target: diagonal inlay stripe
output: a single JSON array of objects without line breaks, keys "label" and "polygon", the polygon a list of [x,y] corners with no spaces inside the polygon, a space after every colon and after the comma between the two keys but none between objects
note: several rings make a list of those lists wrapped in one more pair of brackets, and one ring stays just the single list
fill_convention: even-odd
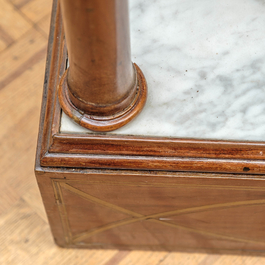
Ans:
[{"label": "diagonal inlay stripe", "polygon": [[246,243],[262,244],[265,245],[265,242],[261,241],[250,240],[248,239],[240,238],[229,236],[218,234],[201,230],[183,226],[181,225],[174,224],[163,221],[152,219],[150,221],[158,223],[163,223],[163,225],[168,226],[174,228],[183,230],[199,234],[206,236],[215,237],[227,240],[229,240]]},{"label": "diagonal inlay stripe", "polygon": [[94,229],[88,231],[75,236],[72,241],[77,242],[98,233],[117,227],[123,225],[140,221],[147,220],[175,228],[185,230],[191,232],[198,233],[206,236],[210,236],[224,239],[248,243],[252,243],[265,244],[265,242],[260,241],[256,241],[217,234],[205,231],[170,223],[160,220],[152,219],[154,218],[167,217],[172,215],[189,213],[206,211],[206,210],[226,208],[243,206],[252,205],[265,204],[265,199],[261,200],[243,201],[202,206],[196,207],[159,213],[145,216],[115,205],[94,197],[73,187],[68,184],[60,182],[60,185],[66,189],[90,201],[119,211],[125,213],[129,214],[135,218],[128,219],[119,221]]},{"label": "diagonal inlay stripe", "polygon": [[146,218],[142,217],[144,218],[140,218],[134,219],[136,218],[131,218],[123,220],[122,220],[115,222],[99,227],[90,230],[79,234],[73,237],[73,242],[78,242],[82,240],[92,236],[99,233],[124,225],[140,221],[140,220],[144,220]]},{"label": "diagonal inlay stripe", "polygon": [[60,184],[56,183],[54,183],[54,188],[57,192],[58,196],[57,200],[57,204],[61,219],[65,236],[65,240],[67,244],[71,244],[72,237],[72,233],[70,227],[69,221],[67,217],[67,213],[63,197]]},{"label": "diagonal inlay stripe", "polygon": [[113,204],[109,203],[97,198],[90,195],[77,189],[73,187],[68,184],[64,183],[60,183],[61,186],[70,191],[77,194],[82,197],[92,202],[98,203],[99,204],[124,213],[135,217],[141,217],[142,215],[129,210],[123,208]]}]

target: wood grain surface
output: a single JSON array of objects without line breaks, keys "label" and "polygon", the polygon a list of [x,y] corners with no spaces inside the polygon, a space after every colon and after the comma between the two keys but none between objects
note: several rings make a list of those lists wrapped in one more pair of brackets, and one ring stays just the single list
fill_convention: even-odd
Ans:
[{"label": "wood grain surface", "polygon": [[62,0],[61,5],[65,36],[67,42],[69,61],[70,66],[67,75],[68,92],[71,101],[78,109],[90,115],[102,116],[107,117],[121,112],[131,104],[137,92],[135,73],[131,60],[128,9],[128,0],[89,0],[78,0],[74,1],[70,0]]},{"label": "wood grain surface", "polygon": [[62,0],[60,4],[61,15],[63,19],[64,31],[68,49],[69,67],[62,76],[59,87],[58,92],[59,101],[62,109],[69,117],[77,122],[82,126],[91,130],[100,132],[111,131],[121,127],[132,120],[136,116],[140,113],[145,104],[147,96],[147,87],[145,78],[139,67],[131,62],[128,0],[74,0]]},{"label": "wood grain surface", "polygon": [[0,193],[0,264],[8,265],[53,264],[66,264],[113,265],[117,264],[122,265],[150,265],[193,264],[208,265],[245,264],[250,265],[265,264],[265,258],[256,256],[225,255],[191,254],[174,252],[126,251],[108,250],[110,251],[61,249],[54,244],[36,182],[33,170],[38,128],[44,74],[46,50],[52,1],[48,0],[0,0],[0,131],[0,174],[1,178]]},{"label": "wood grain surface", "polygon": [[[58,103],[57,96],[57,89],[59,96],[59,102],[61,97],[61,77],[65,75],[66,61],[66,52],[64,36],[62,26],[61,13],[60,8],[54,8],[54,18],[50,32],[45,81],[45,85],[42,115],[43,122],[43,128],[40,130],[43,134],[40,139],[41,154],[40,155],[40,165],[46,167],[61,167],[106,168],[113,169],[156,170],[206,172],[213,173],[265,174],[264,143],[260,142],[220,141],[188,139],[160,138],[161,137],[117,136],[109,136],[81,134],[77,134],[65,136],[59,131],[61,109]],[[72,117],[78,123],[86,120],[86,116],[81,115],[77,110],[64,108],[71,117],[72,110],[76,114]],[[64,102],[71,102],[68,99]]]}]

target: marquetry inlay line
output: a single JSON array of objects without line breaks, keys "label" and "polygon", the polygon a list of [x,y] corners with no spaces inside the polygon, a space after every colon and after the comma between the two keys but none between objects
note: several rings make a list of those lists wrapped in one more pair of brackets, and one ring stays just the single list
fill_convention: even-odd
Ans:
[{"label": "marquetry inlay line", "polygon": [[[86,184],[91,185],[95,184],[116,186],[141,186],[162,187],[166,187],[183,188],[181,187],[190,188],[215,189],[235,190],[250,191],[264,191],[265,193],[265,187],[247,186],[235,186],[215,185],[185,184],[171,183],[167,184],[163,183],[153,183],[133,182],[127,182],[103,181],[105,182],[99,181],[92,181],[86,180],[82,181],[74,180],[68,180],[67,179],[67,183],[82,184]],[[61,182],[65,183],[66,181],[65,179],[52,179],[57,182]]]},{"label": "marquetry inlay line", "polygon": [[70,227],[69,222],[67,215],[67,212],[65,206],[61,189],[60,183],[53,181],[52,182],[53,186],[55,195],[56,201],[58,207],[59,213],[61,220],[63,228],[65,240],[67,244],[71,244],[72,235]]},{"label": "marquetry inlay line", "polygon": [[141,217],[142,215],[129,210],[123,208],[110,203],[104,201],[88,194],[77,189],[73,187],[68,184],[64,183],[60,183],[61,186],[70,191],[77,194],[82,197],[83,197],[88,200],[92,202],[97,203],[110,208],[118,211],[127,214],[131,215],[135,217]]},{"label": "marquetry inlay line", "polygon": [[127,214],[131,215],[133,218],[123,220],[114,222],[97,228],[92,229],[88,231],[72,237],[73,243],[77,243],[87,238],[104,231],[127,224],[145,220],[151,221],[157,223],[179,229],[185,230],[191,232],[198,233],[203,235],[215,237],[235,241],[248,243],[252,243],[265,244],[265,242],[246,239],[223,235],[218,234],[209,232],[180,225],[169,223],[164,220],[157,220],[152,218],[163,218],[168,217],[173,215],[177,215],[196,212],[201,212],[213,209],[220,209],[225,208],[256,205],[265,204],[265,200],[260,200],[242,201],[201,206],[165,212],[149,215],[143,215],[126,209],[115,205],[97,198],[77,189],[66,183],[60,182],[59,186],[64,188],[71,192],[76,194],[85,199],[89,201],[118,211]]},{"label": "marquetry inlay line", "polygon": [[94,235],[120,226],[132,223],[142,220],[144,220],[144,218],[136,218],[138,219],[133,218],[130,218],[115,222],[96,228],[92,229],[88,231],[81,233],[77,235],[73,236],[73,242],[76,243],[77,243]]}]

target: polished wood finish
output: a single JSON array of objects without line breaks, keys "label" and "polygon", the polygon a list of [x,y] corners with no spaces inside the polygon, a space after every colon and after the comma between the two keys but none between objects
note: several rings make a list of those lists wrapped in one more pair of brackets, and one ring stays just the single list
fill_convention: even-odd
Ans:
[{"label": "polished wood finish", "polygon": [[[243,255],[219,255],[200,253],[170,252],[162,251],[142,251],[102,250],[88,249],[84,250],[59,248],[54,244],[46,215],[33,171],[34,158],[36,145],[43,82],[50,20],[51,0],[0,0],[1,5],[0,12],[0,66],[1,70],[0,81],[1,85],[0,92],[0,124],[0,151],[1,155],[0,166],[1,183],[0,188],[1,195],[0,200],[0,264],[9,265],[29,265],[33,264],[42,265],[65,265],[72,264],[85,265],[89,264],[102,265],[166,265],[187,264],[191,265],[206,264],[225,265],[223,264],[243,265],[264,264],[265,258],[256,254],[251,256]],[[29,25],[24,32],[17,32],[18,22],[22,25],[31,20],[35,22]],[[12,37],[13,41],[9,46],[5,40],[4,30]],[[5,16],[14,23],[6,24]]]},{"label": "polished wood finish", "polygon": [[128,0],[78,0],[74,1],[70,0],[62,0],[61,6],[68,51],[70,66],[62,76],[59,92],[59,100],[62,108],[69,117],[82,126],[95,131],[109,131],[117,129],[127,123],[139,113],[145,104],[146,96],[146,83],[143,74],[137,65],[133,65],[131,61],[128,10]]},{"label": "polished wood finish", "polygon": [[62,0],[61,6],[70,64],[67,80],[69,89],[69,95],[71,100],[77,108],[87,113],[106,116],[114,114],[121,111],[131,103],[136,93],[135,71],[131,62],[129,27],[128,14],[128,0],[78,0],[74,1],[70,0]]},{"label": "polished wood finish", "polygon": [[76,169],[69,170],[61,168],[38,170],[37,178],[56,243],[63,247],[84,248],[137,249],[167,251],[182,250],[188,251],[224,253],[241,252],[263,252],[265,248],[265,233],[263,227],[265,198],[265,178],[253,180],[254,176],[209,174],[201,174],[161,172],[89,170],[84,171]]},{"label": "polished wood finish", "polygon": [[225,159],[216,159],[194,158],[185,158],[177,157],[169,158],[145,156],[127,156],[111,155],[105,156],[101,155],[63,154],[58,153],[54,154],[46,154],[41,161],[42,166],[50,166],[55,167],[59,166],[68,167],[93,168],[124,169],[130,169],[135,170],[139,169],[144,170],[158,170],[198,172],[202,172],[237,173],[242,172],[240,173],[264,174],[265,170],[264,161],[256,161]]},{"label": "polished wood finish", "polygon": [[208,140],[182,139],[159,137],[155,138],[153,137],[113,135],[80,134],[65,134],[61,133],[54,135],[49,151],[51,153],[87,154],[103,154],[108,155],[112,154],[127,155],[136,155],[140,153],[145,156],[176,157],[200,157],[217,159],[235,159],[258,160],[263,160],[265,157],[265,146],[264,142],[245,142]]},{"label": "polished wood finish", "polygon": [[265,174],[265,163],[264,158],[265,152],[265,144],[260,142],[215,141],[211,140],[179,139],[159,137],[120,136],[116,135],[88,134],[61,134],[59,130],[61,109],[56,98],[56,90],[65,71],[66,67],[66,51],[62,28],[62,22],[60,19],[60,10],[57,11],[56,26],[51,33],[51,36],[48,55],[48,61],[45,81],[50,90],[46,90],[47,101],[43,104],[47,104],[44,108],[45,116],[43,132],[42,148],[41,151],[40,162],[41,166],[54,167],[61,166],[68,167],[122,169],[162,170],[179,171],[209,172],[249,174]]},{"label": "polished wood finish", "polygon": [[59,128],[61,110],[56,97],[56,89],[66,66],[66,53],[60,19],[60,12],[58,8],[55,24],[51,31],[39,136],[36,164],[36,175],[55,241],[62,247],[134,249],[202,251],[220,253],[263,253],[265,248],[263,229],[265,182],[264,183],[265,164],[263,155],[264,143],[196,140],[112,135],[100,134],[61,134]]},{"label": "polished wood finish", "polygon": [[103,132],[112,131],[126,124],[139,114],[144,106],[147,96],[147,86],[144,75],[138,66],[135,63],[134,65],[137,77],[136,81],[138,90],[137,91],[136,96],[133,100],[132,104],[121,112],[114,114],[116,115],[100,116],[95,116],[87,115],[82,112],[73,104],[71,100],[68,92],[66,78],[68,70],[64,73],[61,82],[59,86],[59,92],[58,90],[60,104],[65,113],[77,123],[82,126],[94,131],[99,131]]}]

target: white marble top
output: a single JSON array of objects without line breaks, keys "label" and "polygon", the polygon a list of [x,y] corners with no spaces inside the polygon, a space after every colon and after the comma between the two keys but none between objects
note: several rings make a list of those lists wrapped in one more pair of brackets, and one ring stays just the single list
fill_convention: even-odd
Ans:
[{"label": "white marble top", "polygon": [[[132,60],[137,63],[145,74],[148,84],[149,91],[147,103],[141,114],[134,120],[126,126],[108,134],[114,134],[156,136],[163,136],[184,138],[265,141],[265,0],[130,0]],[[94,133],[74,123],[63,113],[61,123],[61,133]]]}]

